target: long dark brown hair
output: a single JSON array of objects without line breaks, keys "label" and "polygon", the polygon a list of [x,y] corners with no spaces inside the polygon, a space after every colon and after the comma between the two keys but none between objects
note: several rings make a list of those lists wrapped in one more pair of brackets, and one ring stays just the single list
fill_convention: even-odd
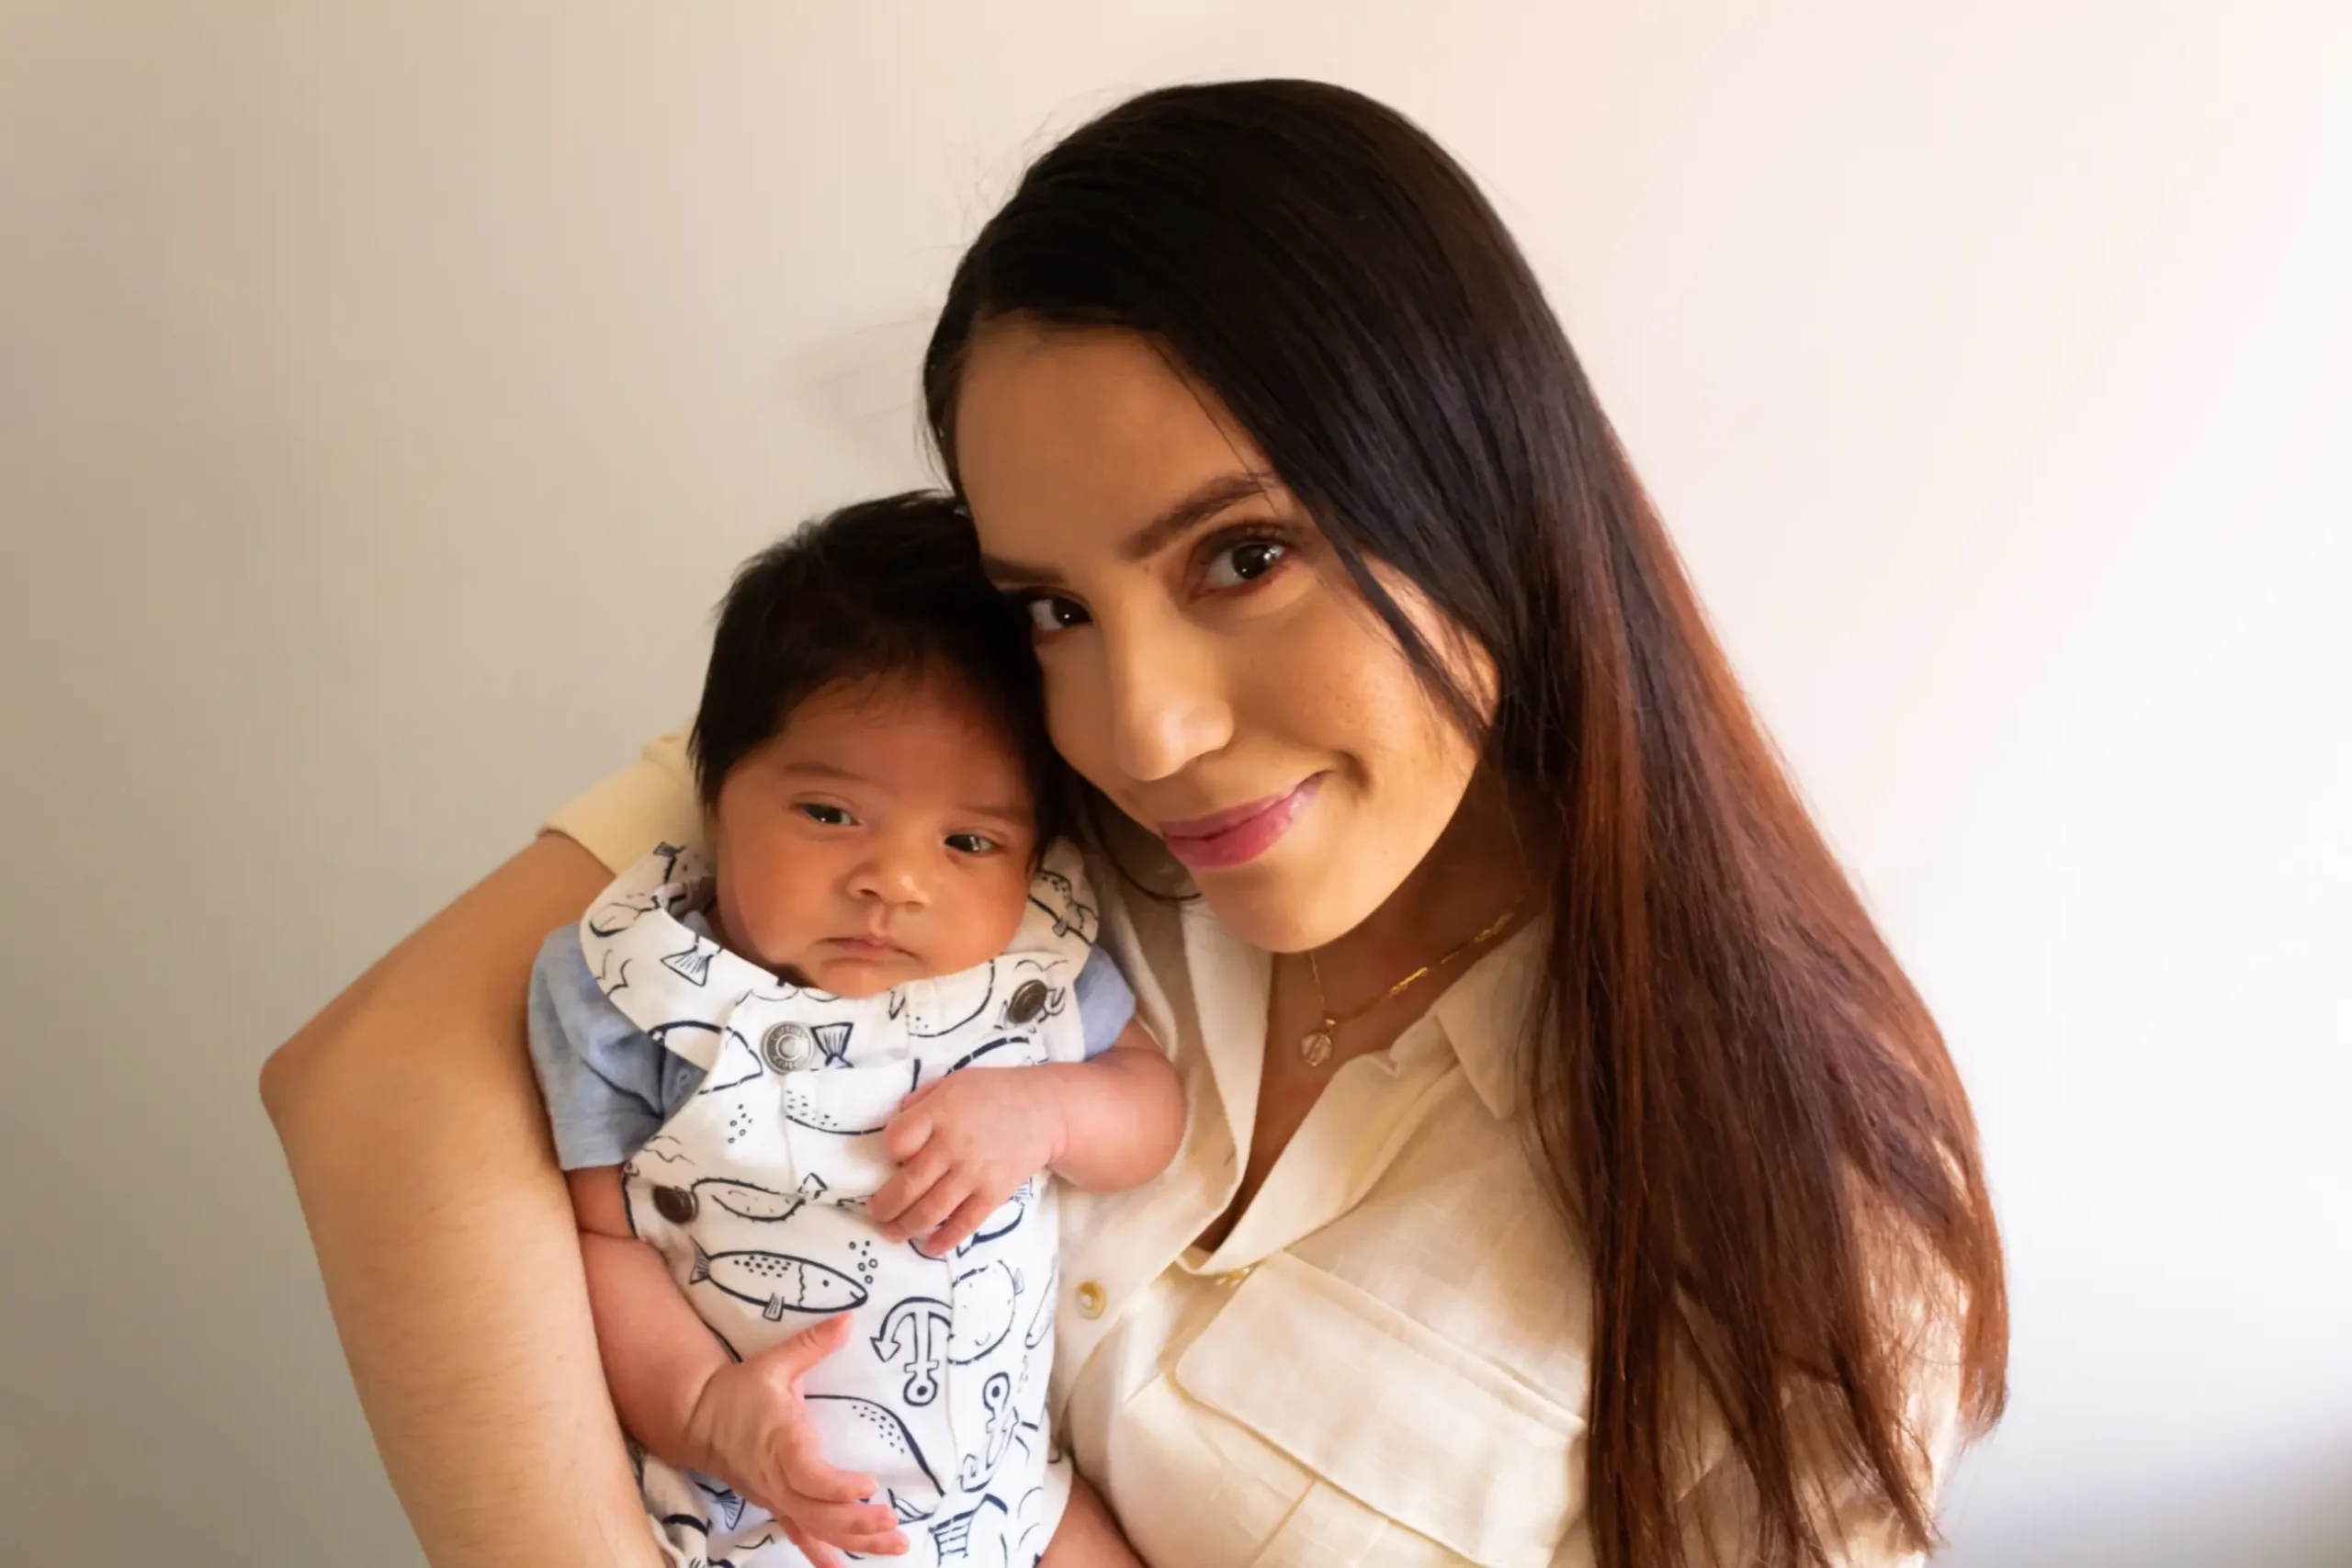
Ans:
[{"label": "long dark brown hair", "polygon": [[[1600,1568],[1681,1568],[1701,1536],[1681,1507],[1702,1447],[1690,1412],[1710,1405],[1726,1431],[1753,1525],[1716,1549],[1772,1567],[1826,1561],[1821,1499],[1833,1488],[1916,1549],[1934,1540],[1924,1441],[1905,1396],[1956,1356],[1962,1420],[1981,1432],[2004,1404],[2007,1326],[2002,1258],[1968,1103],[1936,1027],[1818,832],[1743,699],[1672,547],[1523,257],[1466,174],[1408,119],[1357,94],[1318,83],[1270,81],[1170,88],[1131,100],[1074,132],[1036,163],[962,259],[925,361],[928,415],[952,478],[957,371],[976,331],[1004,316],[1143,333],[1219,397],[1329,537],[1363,593],[1560,848],[1548,874],[1551,961],[1525,1059],[1532,1137],[1595,1281],[1588,1498]],[[1487,720],[1366,568],[1373,558],[1402,571],[1492,655],[1501,683]]]}]

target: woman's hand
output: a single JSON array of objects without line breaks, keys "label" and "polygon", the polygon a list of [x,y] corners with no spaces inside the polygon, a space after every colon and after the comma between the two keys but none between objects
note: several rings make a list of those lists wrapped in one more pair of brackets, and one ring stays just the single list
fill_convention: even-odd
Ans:
[{"label": "woman's hand", "polygon": [[877,1490],[875,1479],[835,1469],[823,1458],[821,1438],[801,1393],[806,1372],[847,1342],[850,1318],[838,1315],[740,1363],[729,1362],[711,1374],[695,1403],[683,1437],[688,1467],[713,1475],[774,1516],[783,1531],[818,1568],[845,1568],[833,1548],[866,1555],[900,1556],[910,1549],[890,1506],[865,1502]]}]

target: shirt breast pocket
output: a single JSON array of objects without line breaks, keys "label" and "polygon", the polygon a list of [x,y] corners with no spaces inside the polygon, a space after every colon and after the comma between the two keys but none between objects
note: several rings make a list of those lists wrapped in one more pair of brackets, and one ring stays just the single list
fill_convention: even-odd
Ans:
[{"label": "shirt breast pocket", "polygon": [[[1352,1506],[1395,1522],[1486,1568],[1544,1568],[1584,1504],[1580,1417],[1493,1365],[1360,1289],[1283,1253],[1262,1261],[1180,1358],[1172,1374],[1182,1393],[1246,1428],[1320,1480],[1298,1512],[1317,1515],[1315,1534],[1360,1534],[1334,1511]],[[1273,1541],[1261,1562],[1287,1561]]]}]

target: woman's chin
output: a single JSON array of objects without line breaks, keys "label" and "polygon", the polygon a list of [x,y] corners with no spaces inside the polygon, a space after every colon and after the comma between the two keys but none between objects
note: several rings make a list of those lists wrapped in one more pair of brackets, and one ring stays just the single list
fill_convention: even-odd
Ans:
[{"label": "woman's chin", "polygon": [[1321,948],[1356,928],[1377,908],[1409,868],[1398,866],[1396,877],[1384,884],[1374,868],[1345,864],[1333,852],[1317,852],[1310,842],[1284,842],[1247,864],[1224,870],[1194,873],[1194,884],[1207,906],[1236,937],[1272,953],[1294,953]]}]

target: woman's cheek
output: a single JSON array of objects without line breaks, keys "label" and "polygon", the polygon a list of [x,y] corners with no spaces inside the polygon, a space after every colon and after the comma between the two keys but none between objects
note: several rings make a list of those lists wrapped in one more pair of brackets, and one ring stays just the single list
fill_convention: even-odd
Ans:
[{"label": "woman's cheek", "polygon": [[1109,716],[1102,698],[1101,681],[1085,679],[1085,672],[1076,667],[1075,650],[1040,649],[1039,657],[1048,738],[1066,761],[1089,782],[1105,787],[1102,760],[1109,739]]}]

